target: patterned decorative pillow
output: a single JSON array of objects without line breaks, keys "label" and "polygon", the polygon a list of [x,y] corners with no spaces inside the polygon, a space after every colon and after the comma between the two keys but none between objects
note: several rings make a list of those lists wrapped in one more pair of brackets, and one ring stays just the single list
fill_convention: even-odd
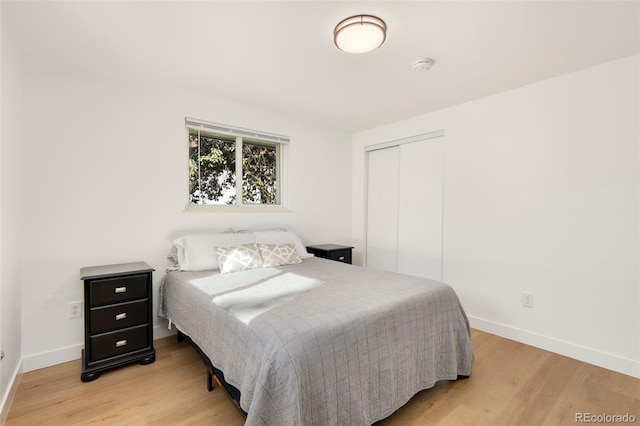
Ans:
[{"label": "patterned decorative pillow", "polygon": [[263,261],[263,267],[271,267],[289,264],[295,264],[303,262],[298,254],[294,243],[290,243],[286,244],[258,244]]},{"label": "patterned decorative pillow", "polygon": [[214,251],[218,257],[218,262],[220,270],[222,274],[255,268],[259,268],[263,266],[263,261],[260,252],[260,250],[256,244],[243,244],[238,246],[226,247],[213,247]]},{"label": "patterned decorative pillow", "polygon": [[299,237],[295,233],[288,231],[255,231],[253,234],[256,243],[261,244],[285,244],[294,243],[297,253],[300,258],[305,258],[314,256],[307,252],[306,248]]}]

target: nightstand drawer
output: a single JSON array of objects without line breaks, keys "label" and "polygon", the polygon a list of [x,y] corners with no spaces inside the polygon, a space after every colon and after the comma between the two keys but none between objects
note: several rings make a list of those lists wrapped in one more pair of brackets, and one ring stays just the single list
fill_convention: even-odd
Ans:
[{"label": "nightstand drawer", "polygon": [[329,252],[327,258],[329,259],[338,261],[351,264],[352,263],[351,254],[352,253],[351,249],[347,249],[349,250],[345,250],[333,251]]},{"label": "nightstand drawer", "polygon": [[124,277],[117,277],[92,280],[90,287],[89,294],[90,307],[98,306],[128,301],[145,298],[148,292],[148,274],[141,274]]},{"label": "nightstand drawer", "polygon": [[144,349],[150,346],[148,338],[148,329],[147,325],[143,325],[126,329],[98,335],[90,337],[90,352],[91,356],[89,362],[97,361],[138,350]]},{"label": "nightstand drawer", "polygon": [[147,298],[140,301],[128,302],[115,305],[111,305],[103,307],[91,308],[90,313],[90,327],[89,334],[93,335],[117,329],[127,328],[133,326],[147,323],[149,306]]}]

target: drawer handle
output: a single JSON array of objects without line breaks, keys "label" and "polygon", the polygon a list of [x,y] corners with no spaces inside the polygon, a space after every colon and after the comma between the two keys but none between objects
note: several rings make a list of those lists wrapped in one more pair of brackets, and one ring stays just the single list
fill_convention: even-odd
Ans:
[{"label": "drawer handle", "polygon": [[340,256],[339,255],[338,260],[344,260],[345,258],[345,256]]},{"label": "drawer handle", "polygon": [[127,289],[127,287],[125,286],[123,287],[116,287],[115,289],[115,293],[126,293]]},{"label": "drawer handle", "polygon": [[127,345],[127,340],[119,340],[121,341],[116,341],[115,345],[118,349],[118,347],[122,347]]},{"label": "drawer handle", "polygon": [[127,317],[127,313],[119,313],[121,314],[117,314],[115,317],[116,320],[120,320],[128,318]]}]

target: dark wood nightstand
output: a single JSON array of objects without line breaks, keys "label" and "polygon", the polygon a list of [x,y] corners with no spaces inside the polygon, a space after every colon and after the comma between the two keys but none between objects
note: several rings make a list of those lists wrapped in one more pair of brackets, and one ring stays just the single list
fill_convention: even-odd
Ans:
[{"label": "dark wood nightstand", "polygon": [[308,252],[313,254],[318,257],[339,261],[345,263],[352,264],[352,251],[353,247],[349,246],[345,246],[333,244],[325,244],[321,245],[306,246]]},{"label": "dark wood nightstand", "polygon": [[136,362],[146,365],[155,361],[155,350],[153,345],[152,298],[152,273],[154,269],[144,262],[128,263],[81,268],[80,274],[84,284],[85,347],[82,353],[82,368],[81,381],[86,382],[96,379],[103,371],[126,364]]}]

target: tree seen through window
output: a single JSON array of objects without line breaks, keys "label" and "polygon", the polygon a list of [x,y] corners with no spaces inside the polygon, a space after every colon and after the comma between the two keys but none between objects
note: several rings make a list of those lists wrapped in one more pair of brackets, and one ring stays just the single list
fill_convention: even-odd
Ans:
[{"label": "tree seen through window", "polygon": [[[279,148],[278,144],[274,144],[218,136],[189,131],[189,204],[238,204],[236,186],[237,173],[241,172],[242,204],[279,204]],[[236,162],[236,151],[240,148],[242,160],[239,171]]]}]

